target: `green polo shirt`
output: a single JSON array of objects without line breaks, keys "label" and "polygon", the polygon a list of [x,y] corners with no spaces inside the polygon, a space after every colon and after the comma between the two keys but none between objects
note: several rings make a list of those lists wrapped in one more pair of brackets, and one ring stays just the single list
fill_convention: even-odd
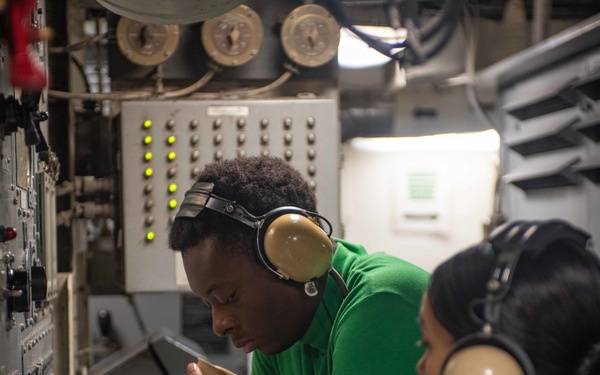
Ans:
[{"label": "green polo shirt", "polygon": [[252,365],[252,375],[322,375],[326,374],[357,375],[417,374],[415,368],[422,351],[416,344],[421,336],[417,321],[418,313],[422,295],[426,289],[429,275],[422,269],[398,258],[382,253],[368,254],[362,246],[335,239],[338,245],[333,260],[333,266],[346,282],[350,293],[344,299],[334,280],[329,276],[323,299],[309,328],[304,337],[284,352],[269,356],[254,350]]}]

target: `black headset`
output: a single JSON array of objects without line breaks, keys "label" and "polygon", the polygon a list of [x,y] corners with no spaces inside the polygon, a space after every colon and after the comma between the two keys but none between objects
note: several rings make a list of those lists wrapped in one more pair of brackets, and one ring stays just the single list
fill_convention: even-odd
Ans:
[{"label": "black headset", "polygon": [[[257,216],[250,213],[242,206],[233,201],[218,196],[212,193],[215,184],[206,182],[197,182],[186,193],[176,218],[194,218],[205,208],[218,212],[234,219],[256,230],[256,240],[255,247],[258,258],[267,268],[281,279],[290,280],[305,284],[306,295],[313,296],[319,294],[315,281],[326,273],[330,273],[342,289],[342,293],[347,293],[345,286],[339,275],[332,267],[334,248],[333,243],[330,238],[332,231],[332,225],[326,218],[314,212],[291,206],[278,207],[261,216]],[[327,231],[320,226],[319,219],[328,225]]]},{"label": "black headset", "polygon": [[460,340],[453,346],[445,360],[441,374],[446,375],[535,375],[535,369],[526,352],[510,338],[496,331],[499,323],[504,299],[508,294],[518,260],[524,251],[542,251],[555,241],[569,240],[585,249],[591,236],[584,231],[562,220],[555,219],[544,221],[516,221],[497,228],[490,236],[487,242],[496,256],[494,266],[486,287],[486,296],[481,300],[473,301],[472,306],[483,306],[483,320],[472,311],[472,318],[482,325],[481,330]]}]

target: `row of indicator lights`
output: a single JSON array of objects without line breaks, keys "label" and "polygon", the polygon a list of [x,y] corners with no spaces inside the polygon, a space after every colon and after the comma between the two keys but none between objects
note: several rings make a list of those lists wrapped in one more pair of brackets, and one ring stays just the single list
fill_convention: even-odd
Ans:
[{"label": "row of indicator lights", "polygon": [[[142,141],[145,146],[150,145],[153,141],[153,137],[149,135],[145,135],[147,136],[144,136],[143,141]],[[176,142],[176,138],[174,135],[170,135],[172,136],[167,137],[166,141],[167,145],[172,145]]]},{"label": "row of indicator lights", "polygon": [[[214,145],[220,145],[223,141],[223,134],[216,134],[213,139]],[[310,144],[314,144],[316,140],[316,137],[314,133],[307,133],[307,142]],[[143,144],[147,146],[151,144],[153,140],[152,136],[148,135],[143,138]],[[291,133],[286,133],[284,136],[284,141],[287,145],[291,143],[293,137]],[[269,134],[261,134],[260,140],[262,144],[267,144],[269,141]],[[242,133],[243,134],[238,135],[238,144],[243,145],[246,141],[246,135]],[[166,140],[167,145],[173,145],[176,141],[176,136],[169,136]],[[191,138],[190,142],[194,145],[198,143],[199,139],[197,135],[195,135]]]},{"label": "row of indicator lights", "polygon": [[[144,159],[147,163],[148,162],[152,160],[154,156],[152,152],[149,151],[144,154]],[[175,160],[177,156],[175,152],[172,151],[167,154],[166,159],[169,161],[173,161]]]},{"label": "row of indicator lights", "polygon": [[[314,128],[316,121],[314,117],[308,117],[306,120],[306,124],[308,128]],[[246,123],[246,118],[239,118],[236,123],[239,129],[245,128]],[[284,127],[288,129],[292,126],[293,122],[290,117],[286,117],[283,121]],[[213,128],[216,129],[220,128],[223,124],[222,119],[217,119],[213,121]],[[192,129],[196,129],[199,125],[199,120],[191,120],[189,123],[189,127]],[[151,120],[145,120],[142,125],[144,129],[148,129],[152,127],[153,124]],[[175,126],[175,120],[171,119],[166,122],[166,127],[169,129],[173,129]],[[266,128],[269,124],[269,120],[264,118],[260,120],[260,124],[262,128]]]}]

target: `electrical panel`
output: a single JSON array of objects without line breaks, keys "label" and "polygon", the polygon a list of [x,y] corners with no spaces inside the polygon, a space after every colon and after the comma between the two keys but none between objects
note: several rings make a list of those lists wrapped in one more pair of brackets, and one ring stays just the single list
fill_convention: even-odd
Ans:
[{"label": "electrical panel", "polygon": [[315,190],[319,211],[333,223],[334,235],[340,236],[339,202],[337,198],[339,189],[339,144],[340,136],[337,100],[310,97],[283,99],[192,101],[151,101],[127,102],[122,105],[121,126],[121,154],[123,243],[125,270],[125,289],[130,292],[190,290],[179,256],[168,248],[168,233],[186,190],[190,188],[205,164],[218,160],[267,154],[283,158],[303,173]]},{"label": "electrical panel", "polygon": [[41,125],[48,117],[46,112],[44,92],[47,80],[46,73],[43,36],[45,32],[44,1],[24,0],[3,1],[0,11],[2,18],[2,37],[0,41],[2,60],[0,67],[0,258],[2,262],[0,266],[0,374],[52,374],[56,358],[53,351],[55,334],[52,301],[57,294],[56,269],[55,185],[58,174],[58,162],[45,140]]}]

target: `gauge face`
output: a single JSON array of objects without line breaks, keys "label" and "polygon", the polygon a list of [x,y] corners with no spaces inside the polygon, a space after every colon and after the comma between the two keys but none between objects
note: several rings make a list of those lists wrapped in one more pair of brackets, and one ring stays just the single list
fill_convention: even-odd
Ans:
[{"label": "gauge face", "polygon": [[324,8],[318,5],[311,4],[301,6],[292,11],[285,20],[282,26],[281,35],[281,39],[283,47],[287,55],[293,62],[306,67],[318,67],[330,61],[336,55],[340,37],[340,27],[337,22],[329,12]]},{"label": "gauge face", "polygon": [[145,23],[122,17],[119,21],[117,27],[117,41],[119,49],[126,58],[132,62],[139,65],[150,66],[158,65],[168,59],[176,49],[179,42],[179,26],[175,25],[164,25]]},{"label": "gauge face", "polygon": [[203,21],[209,18],[216,16],[234,8],[245,0],[134,0],[96,0],[102,5],[113,12],[122,16],[148,23],[167,24],[171,25],[178,24],[188,24]]},{"label": "gauge face", "polygon": [[259,51],[263,41],[264,35],[264,31],[262,23],[258,15],[250,8],[244,5],[240,5],[231,11],[220,16],[205,21],[202,26],[202,43],[205,50],[211,59],[223,66],[239,66],[244,64],[251,60]]}]

